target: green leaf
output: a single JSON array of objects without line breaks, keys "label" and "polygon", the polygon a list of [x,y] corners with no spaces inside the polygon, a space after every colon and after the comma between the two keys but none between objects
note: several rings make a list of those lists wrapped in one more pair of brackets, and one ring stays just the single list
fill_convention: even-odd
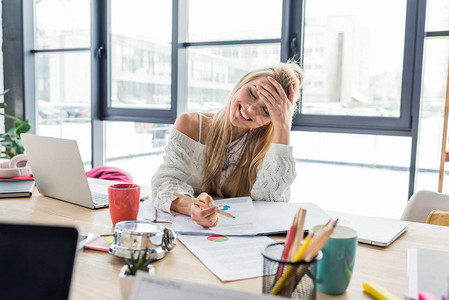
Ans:
[{"label": "green leaf", "polygon": [[17,128],[13,127],[15,128],[10,128],[7,133],[9,135],[12,137],[16,137],[17,135],[16,130],[17,132]]},{"label": "green leaf", "polygon": [[0,108],[6,108],[7,105],[5,104],[7,103],[1,102],[0,104]]},{"label": "green leaf", "polygon": [[4,90],[4,91],[0,93],[0,97],[4,95],[9,92],[10,89],[8,89]]},{"label": "green leaf", "polygon": [[2,140],[1,142],[0,140],[1,145],[5,147],[5,148],[9,148],[12,147],[12,142],[9,140]]},{"label": "green leaf", "polygon": [[12,148],[14,149],[15,155],[19,154],[23,154],[24,152],[24,148],[22,144],[21,140],[13,140],[12,142],[13,146]]},{"label": "green leaf", "polygon": [[6,118],[12,119],[16,121],[21,122],[21,120],[16,117],[3,113],[0,113],[0,115],[2,115]]},{"label": "green leaf", "polygon": [[31,125],[28,122],[28,120],[25,120],[24,122],[17,127],[17,134],[20,136],[21,133],[25,133],[29,131],[31,129]]}]

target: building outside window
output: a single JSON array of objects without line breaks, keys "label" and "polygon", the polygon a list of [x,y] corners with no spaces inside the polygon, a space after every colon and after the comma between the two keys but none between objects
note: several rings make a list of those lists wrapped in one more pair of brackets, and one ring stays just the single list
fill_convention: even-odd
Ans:
[{"label": "building outside window", "polygon": [[[407,14],[407,8],[416,4],[410,0],[374,2],[370,3],[347,0],[336,3],[330,0],[292,1],[292,5],[306,4],[303,16],[283,14],[284,0],[220,1],[197,0],[183,1],[110,0],[104,5],[89,1],[41,0],[34,2],[35,18],[35,86],[38,134],[77,139],[87,170],[92,160],[91,150],[97,137],[92,107],[103,105],[107,112],[100,126],[105,145],[101,155],[106,165],[122,167],[133,175],[139,184],[148,184],[160,161],[175,115],[184,112],[215,112],[223,106],[238,79],[252,69],[285,60],[295,40],[300,46],[296,56],[303,68],[306,80],[303,86],[299,110],[293,126],[292,140],[299,175],[292,188],[295,202],[315,202],[328,209],[342,204],[348,212],[397,217],[408,199],[414,136],[411,122],[413,97],[419,97],[408,92],[413,78],[407,70],[411,50],[405,46],[409,38],[407,22],[419,22]],[[429,187],[437,171],[436,156],[439,141],[435,131],[441,131],[441,116],[447,55],[438,54],[440,49],[448,49],[447,37],[426,38],[425,45],[421,124],[420,132],[417,187]],[[107,71],[100,80],[91,77],[93,65],[91,51],[98,51],[90,37],[100,35],[91,21],[91,12],[107,16],[110,25],[105,44]],[[434,1],[427,6],[426,32],[449,31],[448,19],[449,5],[443,1]],[[292,28],[297,20],[302,20],[303,35],[294,40],[285,34],[288,23]],[[396,208],[389,212],[378,210],[381,201],[397,201]],[[92,99],[92,86],[108,91],[101,99]],[[329,191],[323,191],[322,186],[329,186]],[[440,74],[430,79],[430,73]]]}]

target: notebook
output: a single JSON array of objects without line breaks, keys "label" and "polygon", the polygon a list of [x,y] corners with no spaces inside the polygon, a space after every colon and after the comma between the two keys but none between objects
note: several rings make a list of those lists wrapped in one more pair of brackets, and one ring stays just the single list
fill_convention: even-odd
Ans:
[{"label": "notebook", "polygon": [[21,181],[0,181],[0,198],[5,198],[26,197],[30,197],[34,188],[34,181],[30,180],[23,180]]},{"label": "notebook", "polygon": [[[76,140],[65,139],[27,134],[22,134],[21,137],[35,180],[38,191],[43,195],[86,207],[91,208],[99,208],[108,206],[107,186],[96,183],[87,179]],[[141,193],[141,199],[147,197],[146,193]],[[110,184],[116,183],[111,180]]]},{"label": "notebook", "polygon": [[337,212],[330,212],[331,215],[339,218],[338,226],[339,225],[350,227],[356,230],[358,235],[358,242],[377,246],[386,247],[392,243],[407,230],[408,223],[407,222],[388,219],[366,216],[356,215]]},{"label": "notebook", "polygon": [[0,224],[0,265],[2,269],[0,273],[0,291],[1,299],[68,299],[77,244],[78,234],[77,230],[72,227],[44,226],[14,224]]}]

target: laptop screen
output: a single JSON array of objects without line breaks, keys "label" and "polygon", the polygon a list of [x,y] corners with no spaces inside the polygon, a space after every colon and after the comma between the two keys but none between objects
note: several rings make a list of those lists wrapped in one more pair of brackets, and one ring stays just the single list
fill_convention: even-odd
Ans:
[{"label": "laptop screen", "polygon": [[0,224],[0,299],[68,299],[78,237],[78,233],[75,228],[67,227],[45,226],[10,224]]}]

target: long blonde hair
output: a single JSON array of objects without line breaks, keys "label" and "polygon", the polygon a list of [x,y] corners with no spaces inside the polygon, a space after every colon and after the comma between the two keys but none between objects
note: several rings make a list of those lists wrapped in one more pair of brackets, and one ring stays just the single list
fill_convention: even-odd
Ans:
[{"label": "long blonde hair", "polygon": [[[234,95],[242,86],[255,79],[266,76],[270,76],[277,80],[282,86],[288,96],[289,90],[289,86],[292,85],[295,97],[294,101],[295,109],[299,98],[299,89],[303,82],[302,70],[295,61],[289,61],[275,66],[258,69],[250,72],[242,77],[232,91],[226,106],[214,115],[212,120],[205,144],[204,157],[204,165],[203,186],[206,192],[213,195],[216,194],[220,183],[221,173],[227,151],[232,139],[232,127],[229,116],[232,99]],[[221,189],[221,193],[226,197],[249,196],[262,162],[270,146],[274,132],[272,122],[270,124],[250,130],[247,137],[246,145],[239,162],[232,174],[225,181]]]}]

